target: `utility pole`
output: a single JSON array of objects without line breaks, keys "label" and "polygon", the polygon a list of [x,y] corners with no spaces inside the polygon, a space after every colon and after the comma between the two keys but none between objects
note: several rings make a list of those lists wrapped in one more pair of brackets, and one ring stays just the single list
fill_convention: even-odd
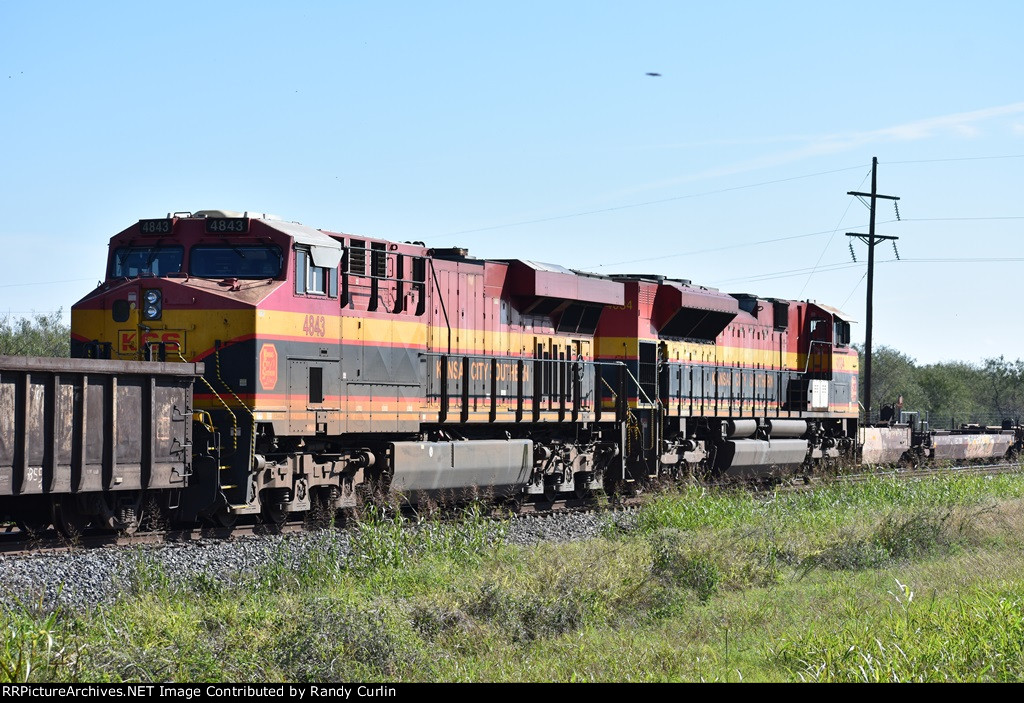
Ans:
[{"label": "utility pole", "polygon": [[882,195],[877,193],[877,172],[878,158],[873,156],[872,163],[871,193],[865,193],[850,191],[848,195],[870,198],[870,208],[869,231],[867,235],[860,233],[847,233],[847,237],[855,237],[868,244],[867,294],[866,313],[865,370],[864,396],[865,400],[865,423],[870,423],[871,413],[871,383],[873,304],[874,250],[876,245],[882,241],[899,239],[894,236],[876,235],[875,231],[876,215],[876,199],[899,200],[898,196]]}]

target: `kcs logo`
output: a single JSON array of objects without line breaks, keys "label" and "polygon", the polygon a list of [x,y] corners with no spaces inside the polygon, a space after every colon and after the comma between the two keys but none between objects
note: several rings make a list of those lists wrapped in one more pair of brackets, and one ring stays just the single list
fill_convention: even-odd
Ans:
[{"label": "kcs logo", "polygon": [[118,334],[118,352],[122,355],[137,354],[140,348],[140,340],[142,349],[148,344],[159,343],[165,343],[169,352],[173,353],[179,351],[183,354],[185,350],[184,343],[185,335],[184,331],[174,330],[149,331],[142,334],[140,339],[139,333],[134,330],[121,330]]},{"label": "kcs logo", "polygon": [[276,385],[278,378],[278,356],[276,348],[273,344],[266,343],[262,345],[259,355],[259,375],[260,383],[263,389],[269,391],[273,390]]}]

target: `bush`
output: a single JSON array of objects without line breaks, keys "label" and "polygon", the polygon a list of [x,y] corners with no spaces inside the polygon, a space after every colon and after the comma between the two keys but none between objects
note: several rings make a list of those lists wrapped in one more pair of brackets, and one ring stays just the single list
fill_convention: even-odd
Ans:
[{"label": "bush", "polygon": [[693,591],[701,603],[705,603],[717,592],[722,576],[721,569],[711,554],[695,547],[689,537],[677,530],[665,529],[656,534],[652,541],[653,558],[652,565],[652,574],[662,581],[665,585],[684,588]]},{"label": "bush", "polygon": [[480,588],[475,599],[468,604],[467,610],[472,616],[489,620],[512,642],[527,643],[543,638],[575,631],[581,628],[594,605],[593,594],[571,588],[559,593],[557,588],[547,592],[531,593],[518,593],[495,583],[487,583]]},{"label": "bush", "polygon": [[394,678],[408,669],[420,665],[414,637],[408,628],[408,623],[387,607],[357,606],[331,599],[318,599],[300,604],[301,611],[297,612],[272,645],[271,660],[277,662],[283,678],[300,682],[339,682],[370,678]]},{"label": "bush", "polygon": [[62,322],[63,314],[61,310],[50,314],[36,314],[33,319],[25,318],[13,320],[8,316],[0,319],[0,355],[17,355],[55,357],[66,357],[70,355],[70,327]]},{"label": "bush", "polygon": [[911,587],[898,581],[887,615],[872,619],[869,624],[854,622],[840,624],[835,631],[810,631],[793,641],[781,643],[774,653],[777,660],[802,680],[857,682],[1019,681],[1024,674],[1024,599],[1019,588],[1009,592],[990,592],[979,589],[945,600],[915,600]]},{"label": "bush", "polygon": [[458,563],[474,562],[487,553],[504,537],[504,525],[490,520],[479,504],[471,504],[461,510],[456,519],[442,522],[439,518],[418,521],[406,520],[398,510],[371,507],[363,517],[351,538],[350,568],[361,574],[368,574],[376,571],[401,569],[413,557],[425,554],[435,559],[450,559]]},{"label": "bush", "polygon": [[889,515],[867,537],[859,537],[848,533],[821,551],[806,557],[801,565],[804,575],[816,568],[835,570],[860,570],[881,567],[896,563],[918,559],[931,555],[950,552],[968,539],[971,533],[969,520],[955,520],[952,511],[922,511],[905,516]]}]

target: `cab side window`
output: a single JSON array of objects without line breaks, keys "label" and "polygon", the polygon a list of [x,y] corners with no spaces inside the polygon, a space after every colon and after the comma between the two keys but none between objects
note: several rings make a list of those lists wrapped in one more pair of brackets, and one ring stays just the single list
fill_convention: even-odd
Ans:
[{"label": "cab side window", "polygon": [[811,339],[817,341],[828,341],[829,333],[829,327],[827,322],[825,319],[817,318],[812,318],[809,325],[810,335]]},{"label": "cab side window", "polygon": [[314,262],[309,249],[296,246],[295,255],[295,294],[318,295],[332,297],[337,297],[337,269],[317,266]]},{"label": "cab side window", "polygon": [[836,319],[834,323],[834,340],[837,345],[850,345],[850,323],[848,322]]}]

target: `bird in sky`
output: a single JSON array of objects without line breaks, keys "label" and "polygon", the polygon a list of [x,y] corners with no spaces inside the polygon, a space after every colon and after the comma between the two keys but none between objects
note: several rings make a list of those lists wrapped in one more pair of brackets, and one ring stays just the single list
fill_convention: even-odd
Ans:
[{"label": "bird in sky", "polygon": [[661,74],[656,72],[648,72],[644,75],[651,77],[661,77]]}]

